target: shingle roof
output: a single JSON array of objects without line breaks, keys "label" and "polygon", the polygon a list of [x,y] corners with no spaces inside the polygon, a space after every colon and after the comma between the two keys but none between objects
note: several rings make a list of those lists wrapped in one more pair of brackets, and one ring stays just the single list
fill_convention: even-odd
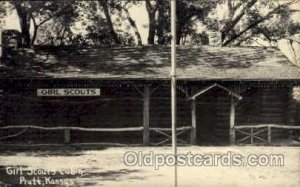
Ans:
[{"label": "shingle roof", "polygon": [[[168,79],[170,72],[170,48],[159,46],[146,46],[142,47],[132,47],[88,48],[83,49],[73,48],[66,48],[62,49],[52,48],[42,48],[30,51],[26,50],[21,50],[13,51],[9,60],[5,62],[7,65],[0,68],[2,77],[19,77],[33,78],[40,77],[63,78],[85,78],[108,79]],[[204,47],[178,47],[177,64],[177,78],[191,80],[281,80],[300,79],[300,68],[292,64],[279,50],[272,48],[262,48],[258,47],[244,48],[216,47],[202,46]]]}]

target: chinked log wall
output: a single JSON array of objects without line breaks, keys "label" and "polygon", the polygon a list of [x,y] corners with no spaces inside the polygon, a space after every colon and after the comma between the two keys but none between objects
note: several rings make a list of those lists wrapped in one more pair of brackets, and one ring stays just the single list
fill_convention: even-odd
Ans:
[{"label": "chinked log wall", "polygon": [[237,123],[240,124],[248,124],[248,125],[260,123],[266,124],[271,123],[287,125],[288,121],[289,107],[289,102],[290,88],[254,88],[245,92],[243,100],[240,102],[237,108],[239,112],[237,114]]},{"label": "chinked log wall", "polygon": [[[22,97],[9,95],[1,102],[1,109],[2,125],[25,125],[58,126],[59,123],[63,126],[74,126],[103,128],[136,127],[143,125],[143,97],[133,87],[108,85],[101,88],[102,96],[98,98],[78,98],[74,99],[66,98],[52,98],[49,100],[45,98],[37,98],[32,88],[24,92],[14,93]],[[252,88],[242,93],[244,99],[240,101],[236,108],[236,125],[253,125],[264,123],[287,124],[289,120],[288,114],[289,110],[289,89],[285,88]],[[210,143],[219,142],[228,142],[229,138],[229,122],[230,98],[226,92],[216,89],[205,94],[197,99],[197,132],[198,143],[200,144],[206,141]],[[169,86],[161,87],[151,94],[150,101],[150,111],[149,122],[150,127],[170,127],[170,107]],[[142,143],[143,132],[101,133],[94,133],[72,132],[71,137],[71,141],[109,141],[113,140],[118,141]],[[178,126],[191,126],[191,107],[185,96],[182,92],[179,91],[178,106]],[[45,141],[45,134],[38,131],[33,131],[32,133],[24,136],[20,140],[29,140],[34,136],[43,141]],[[56,137],[64,137],[60,132],[54,133],[53,131],[52,136],[46,136],[53,140],[64,141]],[[162,138],[158,135],[150,132],[150,141]],[[299,120],[295,117],[295,124]],[[139,90],[143,90],[142,86]]]},{"label": "chinked log wall", "polygon": [[[144,115],[148,113],[144,110],[147,103],[145,96],[146,86],[142,84],[138,85],[122,84],[91,84],[83,85],[77,84],[76,86],[62,83],[56,85],[48,84],[29,83],[32,85],[25,84],[13,85],[5,95],[2,104],[1,116],[3,120],[2,126],[11,125],[31,125],[49,127],[61,126],[66,127],[71,126],[89,128],[117,128],[140,127],[147,123]],[[147,145],[147,131],[127,132],[81,132],[72,130],[71,135],[71,142],[112,142],[139,143],[143,142]],[[170,128],[169,105],[169,97],[160,99],[155,94],[160,88],[169,92],[169,87],[162,87],[154,84],[148,91],[153,92],[156,87],[156,91],[150,95],[150,101],[148,104],[150,108],[150,115],[149,120],[150,128],[155,127]],[[52,88],[50,87],[59,88],[85,88],[97,87],[101,89],[101,97],[78,97],[74,98],[64,97],[36,97],[36,88]],[[63,142],[64,132],[62,131],[55,132],[55,131],[44,132],[39,130],[30,129],[23,135],[18,137],[18,141],[27,142],[32,140],[40,142],[53,142],[51,141]],[[190,116],[179,114],[180,127],[184,125],[189,126]],[[154,143],[165,137],[155,133],[149,132],[152,140],[157,139]],[[183,98],[178,106],[188,106],[187,110],[183,109],[179,110],[189,114],[189,107]],[[14,131],[18,133],[18,129]]]}]

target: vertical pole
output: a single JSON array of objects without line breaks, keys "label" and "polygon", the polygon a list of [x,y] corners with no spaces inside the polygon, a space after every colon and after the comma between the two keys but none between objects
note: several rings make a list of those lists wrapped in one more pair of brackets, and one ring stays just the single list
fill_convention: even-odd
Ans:
[{"label": "vertical pole", "polygon": [[192,125],[191,130],[190,143],[193,145],[195,145],[197,140],[196,133],[197,132],[196,129],[196,100],[193,98],[191,101],[191,109]]},{"label": "vertical pole", "polygon": [[235,128],[234,130],[235,122],[235,107],[234,100],[233,96],[231,96],[231,100],[230,113],[230,144],[233,145],[235,144]]},{"label": "vertical pole", "polygon": [[294,88],[292,87],[293,88],[289,88],[289,93],[288,104],[289,102],[287,111],[288,115],[287,114],[288,118],[288,123],[290,126],[294,126],[295,124],[295,120],[296,114],[297,109],[296,102],[293,97],[294,97],[293,94]]},{"label": "vertical pole", "polygon": [[67,127],[64,131],[64,142],[65,144],[69,144],[70,142],[70,129],[68,128]]},{"label": "vertical pole", "polygon": [[271,128],[272,127],[268,126],[268,143],[271,144]]},{"label": "vertical pole", "polygon": [[144,145],[148,145],[149,143],[149,115],[150,99],[150,90],[149,85],[145,85],[144,88],[144,93],[143,114],[143,143]]},{"label": "vertical pole", "polygon": [[255,143],[254,142],[253,132],[253,128],[251,128],[250,132],[251,144]]},{"label": "vertical pole", "polygon": [[172,137],[172,146],[174,157],[176,158],[175,162],[174,171],[174,186],[177,187],[177,149],[176,120],[176,0],[172,0],[170,1],[171,5],[171,33],[172,37],[171,44],[171,109]]}]

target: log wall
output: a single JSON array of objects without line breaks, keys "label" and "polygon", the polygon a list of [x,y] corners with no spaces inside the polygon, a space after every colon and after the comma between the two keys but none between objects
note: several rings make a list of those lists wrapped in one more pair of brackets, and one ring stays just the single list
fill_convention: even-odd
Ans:
[{"label": "log wall", "polygon": [[[35,92],[37,88],[43,88],[51,86],[49,85],[34,83],[20,90],[20,85],[15,85],[15,88],[10,86],[9,94],[2,96],[1,107],[1,126],[10,125],[28,125],[51,126],[72,126],[105,128],[134,127],[143,126],[143,97],[139,91],[143,91],[143,84],[135,86],[128,84],[103,84],[99,85],[93,83],[77,85],[79,87],[94,87],[101,88],[101,96],[94,98],[90,97],[78,98],[38,98]],[[242,92],[243,100],[239,101],[236,106],[236,125],[252,125],[266,123],[280,124],[284,125],[289,123],[290,119],[289,111],[290,109],[290,99],[291,89],[285,88],[264,88],[252,87]],[[229,127],[230,97],[226,91],[218,88],[214,88],[196,99],[196,106],[197,138],[198,144],[219,144],[223,145],[229,143]],[[150,99],[150,127],[162,127],[171,128],[170,86],[161,86],[152,93]],[[113,141],[117,142],[121,140],[125,143],[141,143],[143,139],[143,132],[100,133],[74,132],[71,133],[71,142],[90,142]],[[188,101],[186,93],[178,89],[177,112],[177,121],[178,126],[191,126],[191,101]],[[62,138],[64,132],[46,132],[30,130],[29,136],[20,136],[19,141],[38,141],[42,142],[53,141],[63,142]],[[154,132],[150,132],[150,142],[158,142],[162,137]],[[297,104],[295,111],[295,124],[300,121],[299,114],[300,108]],[[67,87],[62,82],[61,85],[51,85],[54,87]],[[151,85],[151,91],[156,88],[156,85]],[[9,132],[1,132],[3,136]],[[75,85],[68,85],[71,89]],[[187,141],[189,137],[184,137]],[[201,85],[197,88],[201,89]]]}]

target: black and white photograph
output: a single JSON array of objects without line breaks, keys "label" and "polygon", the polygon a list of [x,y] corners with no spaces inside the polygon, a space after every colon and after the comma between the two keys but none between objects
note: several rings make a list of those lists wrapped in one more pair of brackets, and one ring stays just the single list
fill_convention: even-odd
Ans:
[{"label": "black and white photograph", "polygon": [[49,0],[1,0],[0,5],[0,187],[151,187],[155,186],[178,187],[300,187],[300,0]]}]

